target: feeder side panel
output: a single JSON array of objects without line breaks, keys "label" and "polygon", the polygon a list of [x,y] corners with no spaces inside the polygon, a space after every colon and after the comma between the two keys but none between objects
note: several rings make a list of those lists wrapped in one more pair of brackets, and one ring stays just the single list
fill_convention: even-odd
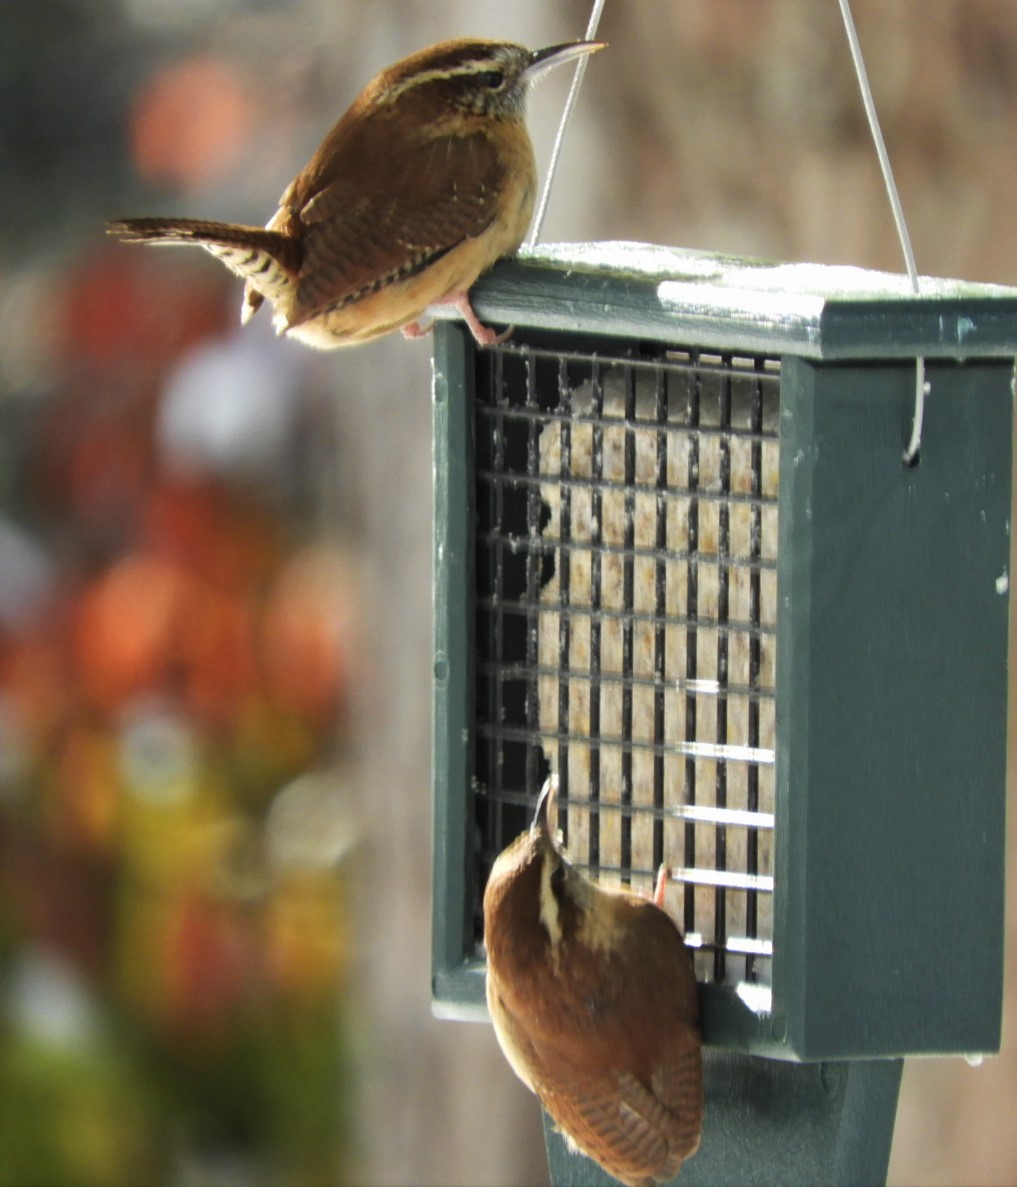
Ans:
[{"label": "feeder side panel", "polygon": [[1012,359],[929,364],[931,388],[919,465],[903,467],[900,454],[911,427],[914,366],[814,364],[786,358],[782,388],[781,639],[778,646],[778,881],[775,1005],[793,1053],[807,1059],[995,1051],[999,1047],[1002,985],[1009,531],[1011,492]]},{"label": "feeder side panel", "polygon": [[435,335],[433,395],[434,441],[434,565],[433,578],[434,672],[433,747],[432,751],[434,808],[432,956],[435,994],[458,996],[454,988],[436,984],[450,977],[455,984],[455,971],[462,965],[469,927],[467,839],[470,835],[469,803],[462,790],[472,785],[472,761],[469,726],[472,720],[470,701],[473,678],[470,625],[472,621],[472,447],[470,410],[473,388],[463,330],[457,326],[443,326]]}]

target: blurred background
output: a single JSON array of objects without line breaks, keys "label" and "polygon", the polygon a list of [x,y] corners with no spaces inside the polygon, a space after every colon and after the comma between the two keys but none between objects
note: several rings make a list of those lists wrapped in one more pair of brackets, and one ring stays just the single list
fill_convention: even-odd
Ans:
[{"label": "blurred background", "polygon": [[[0,1187],[19,1185],[522,1184],[547,1182],[538,1108],[502,1060],[489,1027],[433,1021],[429,1013],[430,425],[429,344],[392,340],[323,356],[274,337],[265,314],[239,330],[240,284],[204,253],[139,250],[104,240],[107,216],[180,213],[261,223],[332,123],[376,70],[431,41],[469,33],[542,45],[583,35],[588,3],[472,0],[6,0],[0,11],[0,993]],[[627,238],[785,259],[903,268],[834,0],[629,0],[608,5],[602,32],[612,47],[591,64],[543,239]],[[853,3],[921,272],[1017,284],[1017,6],[1002,0],[857,0]],[[1015,956],[1011,941],[1003,1055],[975,1069],[958,1060],[907,1064],[891,1167],[892,1184],[1017,1182]],[[561,71],[534,92],[530,123],[545,163],[568,80]]]}]

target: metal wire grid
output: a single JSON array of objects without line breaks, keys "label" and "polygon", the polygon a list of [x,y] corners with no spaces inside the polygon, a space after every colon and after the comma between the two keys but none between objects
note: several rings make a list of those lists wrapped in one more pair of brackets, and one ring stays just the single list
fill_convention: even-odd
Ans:
[{"label": "metal wire grid", "polygon": [[560,774],[560,828],[573,861],[595,878],[649,890],[659,864],[667,861],[681,885],[668,898],[696,955],[697,975],[704,981],[768,980],[772,945],[772,853],[779,364],[770,358],[669,351],[654,359],[601,356],[509,345],[477,355],[475,418],[476,478],[475,816],[477,824],[475,937],[481,943],[481,891],[494,856],[527,824],[536,793],[550,768]]}]

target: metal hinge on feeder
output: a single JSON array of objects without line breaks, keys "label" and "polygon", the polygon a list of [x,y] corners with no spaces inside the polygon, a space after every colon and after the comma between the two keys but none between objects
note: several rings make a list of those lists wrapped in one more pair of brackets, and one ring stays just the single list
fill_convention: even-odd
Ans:
[{"label": "metal hinge on feeder", "polygon": [[[753,262],[630,244],[541,247],[499,267],[472,292],[481,318],[517,327],[505,345],[480,352],[456,324],[438,325],[435,360],[435,830],[434,1006],[444,1017],[483,1013],[481,897],[492,857],[523,828],[547,769],[559,771],[566,842],[575,861],[594,876],[645,886],[666,859],[685,885],[671,896],[697,960],[707,1048],[725,1054],[827,1062],[815,1088],[824,1101],[852,1098],[876,1100],[850,1083],[869,1068],[889,1109],[882,1147],[867,1118],[867,1162],[847,1146],[835,1157],[856,1170],[886,1163],[900,1063],[905,1055],[995,1052],[1000,1038],[1012,384],[1017,340],[1017,289],[927,279],[916,297],[903,277],[851,268]],[[932,392],[918,466],[900,462],[913,422],[916,358],[923,357]],[[709,1165],[707,1131],[702,1152],[681,1174],[685,1182]]]}]

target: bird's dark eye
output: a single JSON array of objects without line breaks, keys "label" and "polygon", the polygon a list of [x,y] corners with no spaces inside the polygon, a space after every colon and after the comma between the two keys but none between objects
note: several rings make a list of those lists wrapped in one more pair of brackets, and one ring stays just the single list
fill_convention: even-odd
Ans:
[{"label": "bird's dark eye", "polygon": [[502,88],[505,82],[505,77],[503,71],[493,70],[479,72],[476,76],[477,83],[482,86],[492,90],[498,90]]}]

